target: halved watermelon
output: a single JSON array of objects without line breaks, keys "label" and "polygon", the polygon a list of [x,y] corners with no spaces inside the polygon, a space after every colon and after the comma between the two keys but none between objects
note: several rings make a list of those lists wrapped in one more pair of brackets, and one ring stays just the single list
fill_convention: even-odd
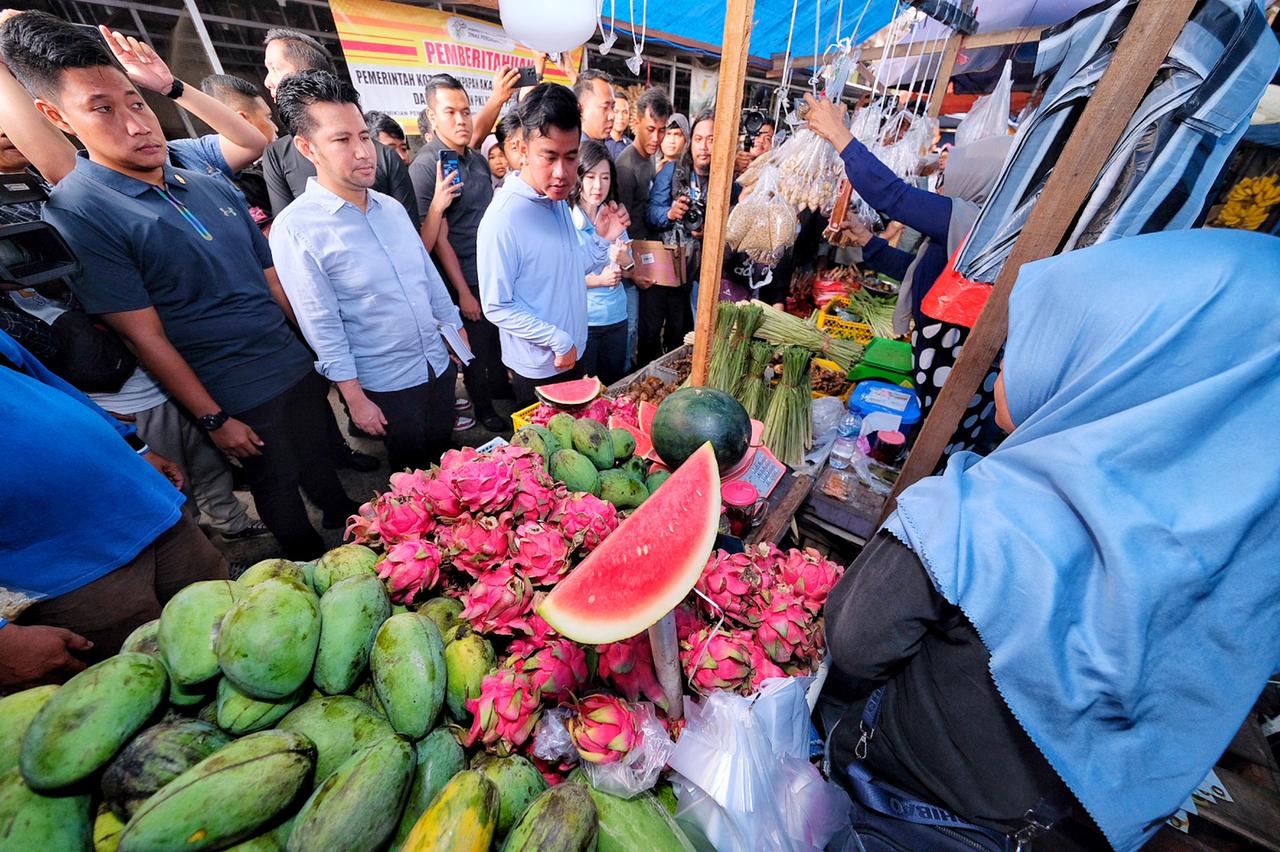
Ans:
[{"label": "halved watermelon", "polygon": [[603,384],[595,376],[582,379],[545,385],[535,388],[535,393],[543,403],[561,408],[575,408],[587,405],[600,396],[604,389]]},{"label": "halved watermelon", "polygon": [[657,412],[658,406],[646,401],[641,401],[639,405],[638,416],[639,426],[647,435],[651,435],[653,422]]},{"label": "halved watermelon", "polygon": [[657,459],[653,454],[653,447],[651,438],[638,427],[630,424],[615,416],[610,416],[608,424],[609,429],[622,429],[630,433],[636,441],[635,456],[652,461]]},{"label": "halved watermelon", "polygon": [[694,587],[713,548],[721,511],[720,476],[713,448],[709,442],[703,445],[650,497],[542,600],[536,611],[561,635],[583,644],[606,644],[640,634],[674,609]]}]

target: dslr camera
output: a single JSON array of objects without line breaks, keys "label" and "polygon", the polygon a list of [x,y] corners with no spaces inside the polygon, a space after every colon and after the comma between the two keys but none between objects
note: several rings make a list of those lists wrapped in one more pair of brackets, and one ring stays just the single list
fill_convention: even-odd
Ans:
[{"label": "dslr camera", "polygon": [[746,108],[742,112],[740,135],[743,150],[751,150],[757,137],[768,119],[764,111],[756,108]]},{"label": "dslr camera", "polygon": [[699,197],[690,199],[688,210],[681,221],[684,226],[690,231],[698,231],[702,230],[705,220],[706,210],[706,199],[700,196]]}]

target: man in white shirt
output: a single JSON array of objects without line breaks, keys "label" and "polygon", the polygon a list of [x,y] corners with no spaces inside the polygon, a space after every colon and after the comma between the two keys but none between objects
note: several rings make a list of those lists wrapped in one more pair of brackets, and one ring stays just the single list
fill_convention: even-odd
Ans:
[{"label": "man in white shirt", "polygon": [[365,432],[385,439],[392,470],[429,467],[448,448],[453,421],[456,370],[441,332],[449,326],[465,341],[461,318],[413,227],[395,199],[371,189],[376,174],[376,153],[353,86],[324,71],[303,71],[285,78],[276,91],[277,104],[287,125],[293,128],[297,150],[316,166],[317,176],[308,180],[306,191],[276,218],[269,238],[277,269],[305,337],[316,354],[318,371],[337,385],[349,408],[353,421]]}]

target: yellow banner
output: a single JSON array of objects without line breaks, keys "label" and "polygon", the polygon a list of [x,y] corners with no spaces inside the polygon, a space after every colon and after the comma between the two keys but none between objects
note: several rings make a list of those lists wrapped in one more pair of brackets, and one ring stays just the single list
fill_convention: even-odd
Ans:
[{"label": "yellow banner", "polygon": [[[379,0],[330,0],[330,6],[353,83],[360,95],[363,110],[382,110],[400,123],[408,133],[417,135],[417,116],[426,105],[424,91],[428,78],[444,72],[455,76],[467,91],[475,110],[489,100],[498,68],[535,65],[537,53],[509,38],[500,25],[473,18]],[[544,80],[568,85],[568,79],[554,63],[549,63]],[[583,47],[572,53],[573,67],[581,67]]]}]

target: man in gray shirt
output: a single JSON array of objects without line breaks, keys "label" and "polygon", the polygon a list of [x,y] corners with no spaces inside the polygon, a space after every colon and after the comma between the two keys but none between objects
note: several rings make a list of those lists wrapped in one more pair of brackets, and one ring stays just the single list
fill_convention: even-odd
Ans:
[{"label": "man in gray shirt", "polygon": [[427,111],[433,131],[432,141],[419,150],[409,170],[421,217],[426,220],[435,194],[438,165],[442,155],[457,163],[457,170],[444,176],[461,182],[461,191],[446,210],[447,239],[439,239],[433,250],[454,293],[476,359],[464,370],[464,381],[478,420],[491,432],[503,432],[508,427],[494,409],[493,399],[511,399],[515,395],[501,358],[501,346],[497,328],[486,319],[480,307],[476,253],[477,229],[494,195],[488,160],[469,145],[473,128],[469,96],[458,80],[448,74],[433,76],[426,86]]},{"label": "man in gray shirt", "polygon": [[637,101],[637,118],[634,142],[623,151],[616,160],[619,198],[628,211],[631,220],[630,233],[634,239],[649,239],[649,233],[645,223],[650,193],[655,174],[654,157],[661,145],[672,110],[672,106],[665,92],[657,88],[648,88]]}]

